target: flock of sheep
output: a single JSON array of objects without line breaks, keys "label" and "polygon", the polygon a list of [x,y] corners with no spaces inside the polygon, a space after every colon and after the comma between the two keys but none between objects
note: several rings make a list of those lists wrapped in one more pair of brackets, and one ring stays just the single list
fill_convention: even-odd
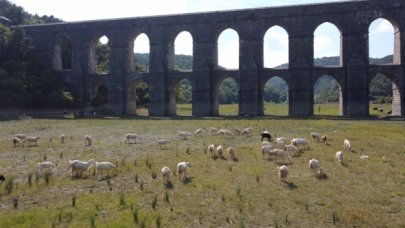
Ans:
[{"label": "flock of sheep", "polygon": [[[291,163],[291,158],[305,150],[310,149],[308,141],[304,138],[294,138],[290,140],[290,144],[287,144],[287,138],[283,137],[275,138],[274,142],[270,143],[271,139],[271,135],[266,131],[262,131],[262,145],[261,147],[262,159],[276,158],[287,159]],[[72,176],[81,176],[91,168],[95,166],[95,175],[103,177],[103,174],[109,176],[112,172],[117,176],[117,166],[109,161],[99,162],[92,159],[87,161],[75,160],[69,160],[69,168],[71,166]],[[208,133],[212,136],[218,136],[226,138],[231,138],[237,135],[250,137],[252,134],[252,126],[244,129],[234,128],[235,133],[230,130],[210,127]],[[228,152],[230,161],[239,161],[236,155],[236,151],[234,147],[229,147],[225,149],[222,145],[216,144],[209,144],[208,151],[211,158],[217,158],[226,159],[224,152]],[[28,137],[23,134],[17,134],[13,139],[13,147],[24,146],[26,142],[30,146],[36,146],[40,136],[30,136]],[[187,181],[186,170],[192,167],[192,163],[187,161],[178,162],[177,171],[180,183]],[[314,176],[319,175],[323,175],[323,169],[320,164],[320,160],[312,159],[308,163],[309,170],[313,172]],[[205,130],[201,128],[194,131],[194,133],[183,131],[178,131],[178,135],[180,139],[185,140],[189,137],[202,137]],[[289,170],[288,166],[284,164],[278,167],[278,175],[280,179],[280,184],[286,183]],[[170,184],[170,174],[174,172],[166,166],[161,169],[162,180],[165,185]],[[311,137],[315,142],[328,144],[327,137],[315,132],[311,132]],[[50,172],[55,165],[49,161],[37,163],[39,171],[47,170]],[[125,134],[125,140],[127,144],[137,143],[137,140],[142,140],[142,138],[136,134]],[[157,139],[156,142],[161,149],[172,142],[172,140],[166,139]],[[349,139],[344,139],[343,148],[349,151],[353,151]],[[340,166],[343,160],[343,151],[337,151],[335,157]],[[92,146],[92,139],[90,135],[84,135],[85,146]],[[66,136],[63,133],[60,137],[60,142],[65,143]],[[0,180],[5,181],[5,176],[0,173]]]}]

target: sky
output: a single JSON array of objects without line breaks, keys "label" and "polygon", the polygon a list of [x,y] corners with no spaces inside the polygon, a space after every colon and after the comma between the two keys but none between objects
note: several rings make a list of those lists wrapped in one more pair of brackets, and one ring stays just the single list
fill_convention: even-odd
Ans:
[{"label": "sky", "polygon": [[[210,0],[96,0],[10,0],[9,1],[22,7],[28,12],[32,14],[45,15],[52,15],[65,21],[77,21],[118,18],[160,15],[240,9],[291,5],[302,4],[314,4],[333,1],[329,0],[230,0],[224,1]],[[288,35],[286,31],[280,27],[273,27],[268,30],[264,38],[264,67],[274,67],[288,62]],[[394,31],[392,25],[387,21],[380,19],[371,24],[369,29],[370,39],[370,57],[383,57],[393,53],[393,35]],[[340,55],[340,33],[336,27],[329,23],[324,23],[314,33],[314,57],[335,56]],[[219,65],[229,68],[237,68],[239,64],[238,61],[239,52],[238,43],[238,34],[234,31],[229,29],[220,34],[218,41],[218,59]],[[175,42],[175,54],[181,54],[192,55],[192,38],[189,33],[184,32],[179,34]],[[149,42],[146,35],[140,35],[135,41],[135,45],[134,52],[144,53],[149,51]],[[344,1],[346,0],[333,0],[335,2]],[[105,38],[103,42],[108,41]]]}]

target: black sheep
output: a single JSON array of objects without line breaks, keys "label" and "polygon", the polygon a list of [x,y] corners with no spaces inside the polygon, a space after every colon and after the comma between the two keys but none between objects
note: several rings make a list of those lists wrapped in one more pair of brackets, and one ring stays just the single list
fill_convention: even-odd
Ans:
[{"label": "black sheep", "polygon": [[269,132],[267,131],[263,131],[261,135],[262,138],[261,139],[262,142],[264,138],[268,138],[267,139],[269,142],[271,140],[271,136]]},{"label": "black sheep", "polygon": [[3,174],[0,174],[0,181],[5,181],[5,178]]}]

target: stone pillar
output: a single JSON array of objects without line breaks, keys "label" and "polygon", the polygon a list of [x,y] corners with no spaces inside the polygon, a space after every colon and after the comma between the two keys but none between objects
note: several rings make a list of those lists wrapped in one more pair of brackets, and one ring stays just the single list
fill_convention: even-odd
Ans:
[{"label": "stone pillar", "polygon": [[[400,56],[400,59],[394,59],[394,63],[396,64],[400,64],[401,66],[401,72],[399,76],[399,82],[397,87],[398,91],[399,107],[395,108],[393,108],[393,115],[404,116],[405,114],[405,32],[404,28],[405,24],[402,20],[400,26],[402,29],[402,31],[398,29],[398,31],[396,28],[395,41],[395,54],[396,56]],[[398,111],[394,110],[397,109]]]},{"label": "stone pillar", "polygon": [[214,111],[213,101],[214,85],[212,81],[214,70],[217,69],[217,45],[216,38],[211,28],[204,25],[200,25],[193,31],[193,75],[194,79],[192,87],[193,87],[193,96],[192,100],[193,106],[193,116],[216,116],[220,113]]},{"label": "stone pillar", "polygon": [[313,35],[312,31],[300,29],[306,27],[304,26],[305,21],[301,21],[302,25],[295,25],[296,30],[290,31],[289,42],[289,66],[290,70],[289,101],[289,116],[313,116],[313,96],[312,71],[314,63],[313,56]]},{"label": "stone pillar", "polygon": [[152,34],[150,38],[150,61],[149,78],[150,76],[149,93],[150,98],[149,103],[149,116],[162,116],[170,114],[167,110],[168,110],[169,100],[169,92],[167,88],[167,83],[169,72],[172,68],[173,64],[171,57],[173,50],[172,46],[166,37],[167,33],[164,28],[156,29],[156,30],[161,32],[158,34]]},{"label": "stone pillar", "polygon": [[345,80],[346,82],[343,91],[345,99],[344,103],[346,107],[344,110],[344,115],[360,117],[369,115],[369,102],[368,73],[369,60],[368,41],[368,26],[364,24],[358,25],[353,21],[349,31],[343,35],[343,52],[344,68],[346,69]]},{"label": "stone pillar", "polygon": [[254,116],[263,115],[263,104],[262,97],[259,97],[259,85],[260,80],[258,72],[263,68],[263,37],[258,36],[260,32],[255,29],[259,28],[253,24],[256,22],[251,21],[242,22],[242,29],[240,32],[240,41],[239,68],[240,74],[239,97],[239,114],[242,114],[250,116]]},{"label": "stone pillar", "polygon": [[82,37],[74,37],[72,40],[72,67],[70,77],[66,78],[69,83],[73,86],[74,90],[79,101],[85,104],[90,101],[89,69],[90,71],[90,55],[89,57],[91,47],[89,42],[86,38],[81,36]]}]

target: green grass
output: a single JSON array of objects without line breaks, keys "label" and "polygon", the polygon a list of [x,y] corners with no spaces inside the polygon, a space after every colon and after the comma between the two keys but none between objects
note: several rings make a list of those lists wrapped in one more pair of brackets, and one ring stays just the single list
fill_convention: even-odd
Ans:
[{"label": "green grass", "polygon": [[[198,119],[140,118],[122,120],[118,118],[66,120],[29,119],[17,121],[0,121],[0,169],[7,179],[13,178],[13,190],[7,195],[6,183],[0,183],[0,227],[127,227],[136,227],[142,224],[146,227],[198,227],[271,227],[332,227],[335,221],[337,227],[400,227],[404,225],[405,211],[405,150],[402,142],[405,132],[405,122],[390,120],[345,120],[315,119],[299,120],[286,118],[280,119],[262,117],[243,119],[211,118]],[[265,127],[275,136],[310,138],[310,131],[316,131],[328,136],[330,146],[309,141],[311,148],[298,157],[294,157],[289,167],[288,185],[281,185],[277,175],[277,168],[282,161],[265,161],[261,159],[259,131]],[[117,175],[107,179],[97,178],[90,171],[85,178],[72,178],[68,163],[69,159],[87,160],[91,158],[100,161],[109,161],[119,165]],[[176,134],[177,130],[191,131],[203,127],[207,130],[210,126],[229,129],[253,126],[253,136],[225,139],[208,135],[206,131],[204,137],[192,137],[188,140],[179,140]],[[185,184],[179,182],[178,175],[170,177],[172,187],[163,186],[160,170],[163,166],[168,166],[174,171],[179,161],[190,161],[194,164],[187,172],[190,181]],[[205,148],[212,143],[235,147],[239,162],[210,158]],[[28,176],[37,172],[36,163],[42,161],[46,151],[48,161],[56,163],[48,183],[43,176],[28,183]],[[11,138],[17,133],[42,136],[37,147],[12,147]],[[307,165],[309,158],[319,158],[328,179],[320,180],[310,175]],[[349,138],[352,142],[355,153],[345,152],[344,165],[339,167],[334,158],[336,151],[342,150],[343,138]],[[143,139],[137,144],[124,144],[125,133],[136,133]],[[154,143],[157,137],[172,139],[173,143],[163,150]],[[93,146],[85,147],[83,138],[87,133],[93,137]],[[58,137],[63,133],[67,136],[64,144],[59,143]],[[18,198],[18,208],[13,207],[13,200]],[[368,159],[363,160],[359,158],[362,154],[369,155]],[[74,208],[72,204],[72,196],[76,196]]]}]

